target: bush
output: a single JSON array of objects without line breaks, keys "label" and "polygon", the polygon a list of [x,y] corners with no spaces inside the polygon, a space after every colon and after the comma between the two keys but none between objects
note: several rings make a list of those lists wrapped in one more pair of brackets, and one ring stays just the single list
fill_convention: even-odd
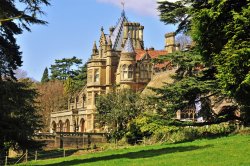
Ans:
[{"label": "bush", "polygon": [[167,140],[167,142],[175,143],[178,142],[191,141],[198,138],[204,138],[211,137],[228,135],[229,134],[235,130],[235,127],[230,125],[227,123],[219,123],[221,124],[205,125],[207,126],[196,127],[192,126],[179,128],[181,129],[171,134],[169,134],[169,136]]}]

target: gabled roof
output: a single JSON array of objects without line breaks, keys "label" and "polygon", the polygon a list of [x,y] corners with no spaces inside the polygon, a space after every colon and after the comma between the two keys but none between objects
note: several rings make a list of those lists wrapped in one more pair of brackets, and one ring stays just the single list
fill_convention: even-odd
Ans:
[{"label": "gabled roof", "polygon": [[168,52],[164,50],[148,50],[148,51],[140,49],[141,50],[137,49],[135,50],[136,54],[136,59],[137,61],[142,59],[145,55],[146,54],[148,53],[152,59],[159,57],[161,55],[166,55]]},{"label": "gabled roof", "polygon": [[[166,55],[168,52],[164,50],[147,50],[137,49],[135,50],[136,54],[136,61],[140,61],[141,60],[147,56],[149,55],[151,59],[152,58],[153,59],[158,57],[162,55]],[[163,68],[168,66],[172,63],[169,61],[163,63],[157,64],[156,63],[154,67],[157,68]]]},{"label": "gabled roof", "polygon": [[126,18],[124,10],[123,9],[121,16],[118,21],[117,25],[116,25],[114,30],[111,36],[111,39],[114,51],[115,50],[119,50],[119,52],[122,48],[122,43],[123,35],[124,31],[123,33],[124,28],[123,27],[125,26],[123,26],[125,22],[128,22],[127,18]]}]

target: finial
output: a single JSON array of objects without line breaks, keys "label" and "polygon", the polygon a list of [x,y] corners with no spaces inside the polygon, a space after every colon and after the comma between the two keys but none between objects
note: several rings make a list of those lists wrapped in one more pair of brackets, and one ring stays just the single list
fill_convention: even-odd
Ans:
[{"label": "finial", "polygon": [[98,52],[96,44],[96,41],[94,41],[93,50],[92,48],[92,53],[95,54]]},{"label": "finial", "polygon": [[104,30],[103,25],[101,28],[102,33]]},{"label": "finial", "polygon": [[122,12],[122,16],[125,16],[125,9],[124,11],[125,6],[125,2],[123,1],[121,1],[122,9],[123,9]]},{"label": "finial", "polygon": [[108,45],[111,45],[112,47],[112,42],[110,34],[109,36]]}]

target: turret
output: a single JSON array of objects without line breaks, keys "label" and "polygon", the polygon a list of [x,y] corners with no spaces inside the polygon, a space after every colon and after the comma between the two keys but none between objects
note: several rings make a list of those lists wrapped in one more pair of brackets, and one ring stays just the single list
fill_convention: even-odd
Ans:
[{"label": "turret", "polygon": [[135,73],[134,69],[136,61],[136,56],[133,45],[132,40],[129,32],[128,37],[128,39],[127,39],[123,49],[121,53],[121,55],[119,63],[120,73],[120,80],[117,82],[120,83],[121,87],[126,88],[131,88],[131,83],[133,83],[135,79]]}]

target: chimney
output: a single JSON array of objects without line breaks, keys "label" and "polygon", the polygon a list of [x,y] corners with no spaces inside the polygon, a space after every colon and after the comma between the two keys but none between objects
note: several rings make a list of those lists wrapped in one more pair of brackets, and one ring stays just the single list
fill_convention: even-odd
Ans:
[{"label": "chimney", "polygon": [[175,46],[176,48],[175,43],[175,34],[176,33],[173,32],[165,34],[165,48],[168,52],[169,53],[173,53],[175,50]]}]

